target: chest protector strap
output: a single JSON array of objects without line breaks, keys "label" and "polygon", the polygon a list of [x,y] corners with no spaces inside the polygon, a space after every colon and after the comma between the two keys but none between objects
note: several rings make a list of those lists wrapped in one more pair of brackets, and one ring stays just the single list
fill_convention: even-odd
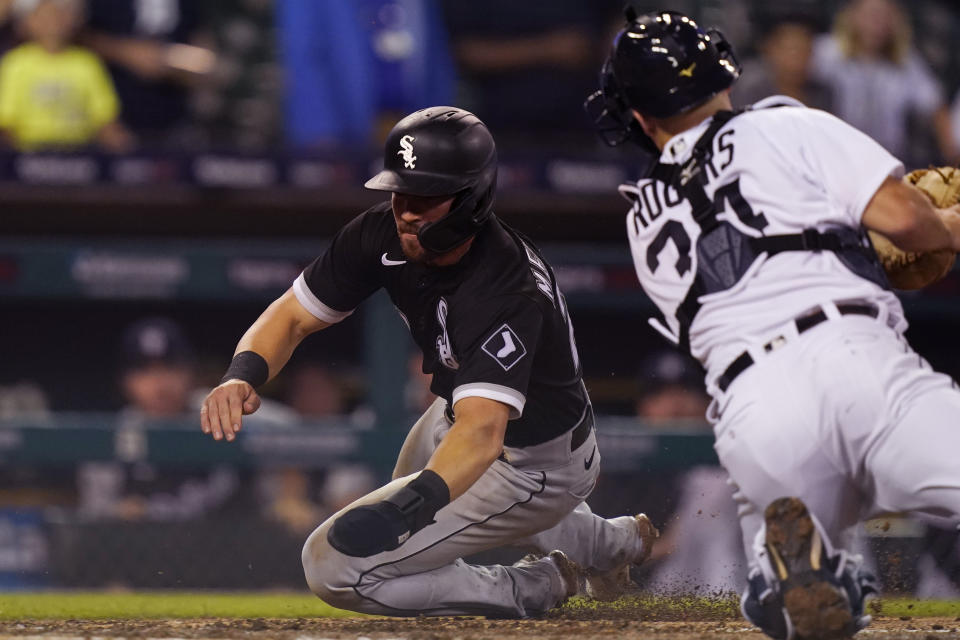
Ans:
[{"label": "chest protector strap", "polygon": [[689,328],[701,306],[699,297],[728,289],[737,283],[761,254],[775,255],[787,251],[833,251],[852,272],[885,288],[890,287],[865,230],[840,227],[822,232],[814,228],[804,229],[801,233],[755,237],[745,234],[728,222],[717,220],[718,210],[715,202],[707,196],[705,189],[707,178],[704,168],[712,154],[714,138],[722,127],[745,110],[716,112],[707,129],[695,143],[690,159],[682,164],[657,163],[648,176],[675,188],[680,196],[690,203],[693,218],[702,231],[696,243],[697,267],[693,283],[675,313],[680,326],[679,347],[689,352]]}]

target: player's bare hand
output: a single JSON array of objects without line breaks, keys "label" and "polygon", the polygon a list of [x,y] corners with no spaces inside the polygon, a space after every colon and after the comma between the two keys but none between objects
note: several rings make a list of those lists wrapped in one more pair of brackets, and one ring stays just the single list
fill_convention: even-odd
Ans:
[{"label": "player's bare hand", "polygon": [[212,390],[205,399],[200,411],[202,433],[212,435],[215,440],[225,439],[229,441],[234,440],[242,425],[242,416],[251,414],[259,408],[261,402],[257,393],[249,383],[239,380],[228,380]]}]

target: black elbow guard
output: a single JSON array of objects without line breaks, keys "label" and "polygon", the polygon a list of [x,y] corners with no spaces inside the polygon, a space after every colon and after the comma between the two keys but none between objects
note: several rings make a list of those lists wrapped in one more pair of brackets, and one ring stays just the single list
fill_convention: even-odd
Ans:
[{"label": "black elbow guard", "polygon": [[450,502],[449,489],[442,477],[430,470],[424,470],[412,481],[386,499],[390,503],[395,505],[403,515],[410,529],[411,535],[431,523],[436,513]]},{"label": "black elbow guard", "polygon": [[328,532],[328,540],[332,547],[344,554],[356,557],[366,557],[398,548],[412,535],[433,522],[434,515],[449,502],[449,489],[443,479],[433,471],[424,470],[416,478],[384,500],[373,505],[364,505],[350,510],[337,519]]}]

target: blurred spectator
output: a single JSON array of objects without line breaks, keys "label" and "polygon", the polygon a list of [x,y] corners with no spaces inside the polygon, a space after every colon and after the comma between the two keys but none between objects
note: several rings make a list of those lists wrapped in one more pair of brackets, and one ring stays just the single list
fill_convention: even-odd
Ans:
[{"label": "blurred spectator", "polygon": [[954,98],[950,111],[951,129],[955,146],[960,149],[960,91],[958,91]]},{"label": "blurred spectator", "polygon": [[[194,387],[196,365],[193,349],[180,327],[168,318],[144,318],[132,324],[124,331],[120,342],[121,374],[119,383],[127,404],[120,412],[115,436],[118,461],[83,463],[78,469],[79,508],[81,515],[91,518],[118,518],[130,520],[180,520],[200,517],[225,506],[238,496],[240,480],[237,470],[229,466],[219,466],[202,471],[185,470],[160,472],[144,458],[146,451],[145,427],[174,426],[188,423],[192,425],[206,392]],[[257,415],[261,422],[280,424],[299,421],[296,413],[276,402],[265,401]]]},{"label": "blurred spectator", "polygon": [[278,24],[282,37],[282,56],[287,74],[286,121],[288,143],[298,147],[321,147],[340,144],[366,145],[388,129],[384,123],[396,121],[397,116],[427,106],[452,103],[454,72],[440,15],[433,0],[356,0],[348,3],[337,0],[278,0]]},{"label": "blurred spectator", "polygon": [[129,414],[152,418],[167,418],[181,416],[192,410],[190,399],[194,381],[194,354],[181,329],[171,321],[163,318],[152,318],[133,324],[124,334],[122,340],[122,370],[121,383],[124,396],[128,403],[123,411]]},{"label": "blurred spectator", "polygon": [[132,142],[130,135],[117,121],[119,106],[114,88],[100,60],[88,50],[72,45],[72,40],[81,20],[83,8],[81,0],[16,0],[13,9],[17,25],[26,42],[5,54],[0,62],[0,125],[14,146],[22,150],[80,147],[95,142],[112,151],[128,150]]},{"label": "blurred spectator", "polygon": [[204,20],[217,50],[217,65],[212,77],[197,88],[192,97],[192,111],[200,120],[213,146],[232,148],[261,152],[279,143],[282,131],[282,97],[284,72],[278,59],[275,9],[273,0],[219,0],[206,3]]},{"label": "blurred spectator", "polygon": [[266,518],[282,524],[290,533],[302,539],[302,535],[311,531],[326,518],[327,510],[312,498],[310,476],[303,470],[291,467],[268,469],[259,475],[258,483],[263,505],[262,512]]},{"label": "blurred spectator", "polygon": [[926,63],[912,46],[912,32],[908,16],[894,0],[850,0],[846,7],[837,14],[832,35],[821,36],[815,44],[813,63],[814,75],[833,89],[834,112],[843,119],[875,139],[892,153],[909,164],[928,164],[933,158],[908,158],[910,124],[931,121],[940,155],[951,162],[959,159],[941,87]]},{"label": "blurred spectator", "polygon": [[484,2],[445,0],[444,5],[447,23],[465,84],[462,105],[480,115],[491,129],[515,134],[549,132],[556,134],[583,129],[584,116],[581,107],[584,97],[592,91],[596,81],[597,52],[593,39],[607,14],[605,6],[574,0],[555,0],[551,2],[517,2],[513,0],[492,0]]},{"label": "blurred spectator", "polygon": [[79,511],[83,516],[94,518],[173,520],[198,517],[223,504],[237,492],[239,480],[235,471],[223,466],[199,477],[175,473],[160,474],[154,467],[142,459],[145,451],[145,435],[142,429],[148,421],[173,420],[187,416],[191,411],[190,400],[193,382],[193,351],[182,331],[176,324],[166,318],[149,318],[137,322],[127,328],[121,339],[121,386],[127,405],[121,410],[116,437],[118,456],[123,461],[83,463],[78,468]]},{"label": "blurred spectator", "polygon": [[17,0],[0,0],[0,53],[4,53],[16,46],[19,43],[12,19],[14,5]]},{"label": "blurred spectator", "polygon": [[286,399],[288,405],[296,411],[303,419],[343,416],[347,411],[347,403],[343,384],[330,369],[318,363],[308,362],[294,367],[288,376]]},{"label": "blurred spectator", "polygon": [[[309,474],[300,468],[284,467],[264,469],[258,480],[261,491],[262,510],[266,517],[282,524],[292,533],[298,536],[308,533],[335,511],[375,488],[373,474],[366,465],[336,464],[326,470],[319,500],[314,497],[314,485]],[[340,419],[342,424],[365,427],[357,417],[364,409],[349,412],[346,380],[327,367],[315,362],[308,361],[296,365],[288,372],[286,397],[288,404],[306,420]]]},{"label": "blurred spectator", "polygon": [[283,525],[291,533],[302,539],[302,534],[310,532],[320,523],[349,504],[376,488],[377,482],[373,472],[364,464],[341,464],[327,469],[320,485],[319,496],[315,497],[314,485],[309,474],[300,469],[292,468],[270,469],[259,478],[259,488],[264,513],[267,518]]},{"label": "blurred spectator", "polygon": [[938,526],[927,525],[923,546],[924,550],[917,565],[917,569],[919,580],[915,595],[920,598],[932,598],[946,600],[955,600],[960,597],[960,531],[940,523]]},{"label": "blurred spectator", "polygon": [[709,400],[703,388],[703,375],[696,362],[675,351],[659,351],[643,359],[641,365],[639,392],[636,404],[636,415],[646,422],[663,422],[681,420],[694,420],[702,423]]},{"label": "blurred spectator", "polygon": [[[652,349],[640,362],[638,375],[622,391],[631,398],[638,427],[661,431],[702,431],[706,426],[704,415],[709,400],[703,389],[701,369],[696,361],[674,350]],[[591,506],[596,512],[617,513],[627,505],[635,505],[638,486],[643,487],[643,508],[659,528],[671,517],[677,507],[683,473],[682,469],[657,469],[653,471],[636,469],[628,471],[601,471],[600,488],[591,499]],[[657,554],[665,545],[658,542],[653,553]],[[591,396],[596,396],[591,388]]]},{"label": "blurred spectator", "polygon": [[[662,539],[655,547],[651,557],[652,573],[645,586],[661,591],[683,593],[711,593],[737,591],[746,577],[746,566],[736,508],[726,472],[718,466],[699,466],[685,471],[675,479],[676,509],[662,529]],[[637,416],[645,422],[663,428],[673,424],[708,432],[710,428],[704,417],[709,400],[703,388],[702,373],[695,361],[675,351],[661,351],[648,356],[641,364],[641,396],[637,403]]]},{"label": "blurred spectator", "polygon": [[12,385],[0,386],[0,421],[25,418],[35,421],[43,421],[50,417],[49,401],[46,394],[40,386],[32,382],[21,381]]},{"label": "blurred spectator", "polygon": [[350,465],[340,465],[327,471],[321,490],[322,501],[326,512],[324,519],[335,513],[374,490],[379,484],[373,473],[366,465],[354,464]]},{"label": "blurred spectator", "polygon": [[294,410],[304,421],[334,420],[357,429],[368,429],[374,426],[375,416],[369,406],[361,402],[364,389],[364,379],[352,366],[339,365],[335,369],[315,361],[301,360],[289,366],[284,374],[285,381],[283,398],[287,406]]},{"label": "blurred spectator", "polygon": [[192,0],[87,0],[89,8],[88,27],[85,33],[85,43],[107,61],[123,106],[122,121],[147,145],[171,146],[189,144],[195,133],[188,111],[188,88],[209,75],[215,67],[216,57],[201,34],[199,13],[202,3]]},{"label": "blurred spectator", "polygon": [[[195,387],[196,362],[193,348],[179,325],[167,318],[151,317],[135,322],[126,329],[121,340],[121,372],[120,385],[127,403],[121,411],[121,424],[130,424],[150,419],[187,418],[192,422],[208,390]],[[260,422],[279,425],[297,423],[301,419],[296,411],[274,400],[262,399],[262,404],[251,424]]]},{"label": "blurred spectator", "polygon": [[831,111],[833,103],[831,89],[811,76],[811,62],[814,40],[818,26],[814,16],[803,12],[788,12],[782,9],[772,14],[768,8],[767,15],[759,16],[759,32],[763,34],[758,46],[759,57],[745,61],[742,77],[733,85],[732,100],[736,107],[746,106],[771,95],[785,95],[796,99],[813,108]]}]

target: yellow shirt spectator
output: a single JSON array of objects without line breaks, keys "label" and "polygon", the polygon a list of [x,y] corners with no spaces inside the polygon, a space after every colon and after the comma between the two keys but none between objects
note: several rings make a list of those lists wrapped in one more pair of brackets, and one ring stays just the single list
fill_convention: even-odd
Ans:
[{"label": "yellow shirt spectator", "polygon": [[53,54],[35,43],[26,43],[12,50],[0,59],[0,127],[8,132],[18,148],[28,150],[46,147],[78,146],[92,142],[101,128],[118,118],[119,103],[111,80],[101,61],[90,51],[77,47],[70,47]]}]

